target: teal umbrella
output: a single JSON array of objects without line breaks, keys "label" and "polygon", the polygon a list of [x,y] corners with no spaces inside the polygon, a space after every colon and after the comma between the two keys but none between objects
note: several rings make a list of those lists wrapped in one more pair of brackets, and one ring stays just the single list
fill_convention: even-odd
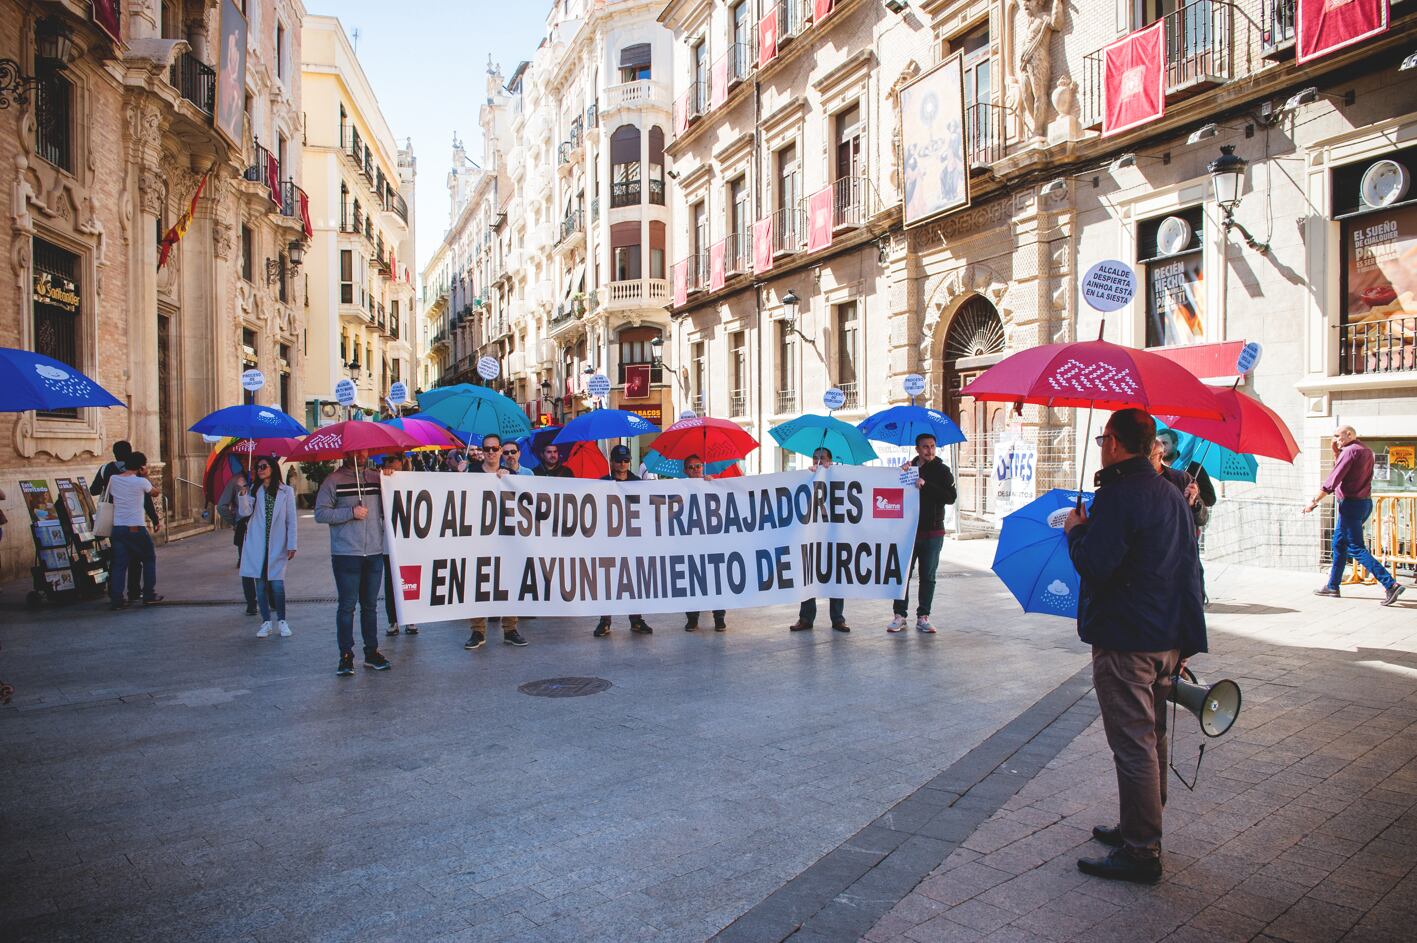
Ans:
[{"label": "teal umbrella", "polygon": [[523,436],[531,433],[531,425],[523,409],[513,400],[502,394],[485,387],[468,384],[459,384],[432,390],[422,394],[418,398],[421,414],[445,425],[465,438],[471,436],[476,438],[495,433],[505,439]]},{"label": "teal umbrella", "polygon": [[782,448],[811,457],[816,449],[824,447],[830,450],[834,463],[858,465],[878,458],[875,450],[864,434],[852,424],[827,416],[806,414],[768,430]]},{"label": "teal umbrella", "polygon": [[[1184,470],[1197,461],[1213,481],[1257,482],[1258,462],[1254,455],[1233,451],[1202,438],[1171,427],[1171,432],[1176,435],[1178,458],[1172,463],[1175,467]],[[1158,428],[1170,428],[1158,421]]]}]

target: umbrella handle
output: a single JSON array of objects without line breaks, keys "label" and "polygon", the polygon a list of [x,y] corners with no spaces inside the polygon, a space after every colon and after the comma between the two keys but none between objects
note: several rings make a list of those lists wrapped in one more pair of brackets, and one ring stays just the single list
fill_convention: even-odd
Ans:
[{"label": "umbrella handle", "polygon": [[1089,450],[1086,443],[1091,440],[1091,431],[1093,419],[1094,407],[1089,405],[1083,452],[1080,462],[1079,480],[1076,507],[1080,513],[1083,509],[1082,493],[1084,489],[1086,458]]}]

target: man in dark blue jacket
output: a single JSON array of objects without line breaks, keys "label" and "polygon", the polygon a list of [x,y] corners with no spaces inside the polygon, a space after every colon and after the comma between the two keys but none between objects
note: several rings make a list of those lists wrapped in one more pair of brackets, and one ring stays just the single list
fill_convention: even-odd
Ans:
[{"label": "man in dark blue jacket", "polygon": [[1165,704],[1175,676],[1188,657],[1207,650],[1196,532],[1190,509],[1181,493],[1155,470],[1149,458],[1156,432],[1154,419],[1140,409],[1126,409],[1113,414],[1103,434],[1096,438],[1103,459],[1090,511],[1072,510],[1065,522],[1069,553],[1082,579],[1077,617],[1080,640],[1092,645],[1094,685],[1118,775],[1120,825],[1093,828],[1094,837],[1115,849],[1105,858],[1078,860],[1079,870],[1100,877],[1154,884],[1162,875],[1160,852],[1167,776]]}]

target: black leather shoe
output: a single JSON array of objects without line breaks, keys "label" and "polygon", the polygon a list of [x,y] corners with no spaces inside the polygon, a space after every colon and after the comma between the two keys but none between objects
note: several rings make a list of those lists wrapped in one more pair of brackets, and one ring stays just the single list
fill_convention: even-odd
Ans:
[{"label": "black leather shoe", "polygon": [[1124,843],[1121,834],[1119,825],[1110,827],[1106,826],[1095,826],[1092,830],[1092,837],[1103,844],[1113,848],[1121,848]]},{"label": "black leather shoe", "polygon": [[1151,858],[1135,858],[1124,849],[1117,848],[1104,858],[1082,858],[1077,861],[1077,868],[1083,873],[1102,878],[1142,884],[1156,884],[1162,879],[1162,865],[1159,857]]}]

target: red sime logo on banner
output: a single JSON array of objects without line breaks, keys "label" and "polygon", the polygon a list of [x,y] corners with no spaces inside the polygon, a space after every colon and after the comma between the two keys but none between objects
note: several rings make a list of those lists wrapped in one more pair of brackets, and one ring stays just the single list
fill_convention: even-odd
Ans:
[{"label": "red sime logo on banner", "polygon": [[403,598],[406,601],[416,601],[420,598],[422,569],[421,565],[404,565],[399,567]]},{"label": "red sime logo on banner", "polygon": [[902,488],[873,488],[873,518],[903,518],[904,492]]}]

